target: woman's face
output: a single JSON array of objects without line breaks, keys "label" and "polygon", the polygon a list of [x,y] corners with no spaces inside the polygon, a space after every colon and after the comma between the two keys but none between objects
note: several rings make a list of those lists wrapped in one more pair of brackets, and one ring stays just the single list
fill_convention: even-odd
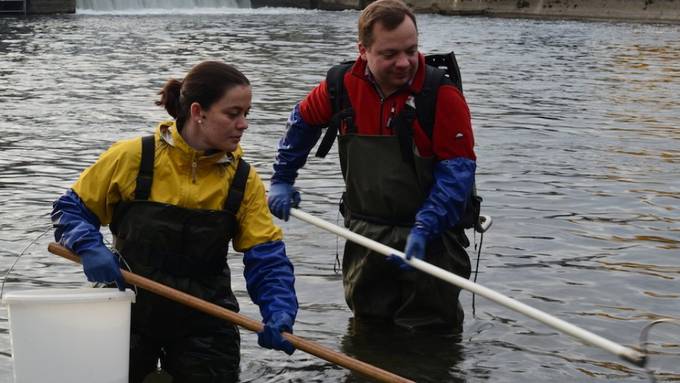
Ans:
[{"label": "woman's face", "polygon": [[252,92],[250,85],[238,85],[229,89],[223,96],[208,109],[201,109],[201,117],[198,124],[198,138],[200,142],[201,150],[214,149],[229,152],[233,152],[237,147],[245,131],[248,127],[248,123],[246,119],[251,107]]}]

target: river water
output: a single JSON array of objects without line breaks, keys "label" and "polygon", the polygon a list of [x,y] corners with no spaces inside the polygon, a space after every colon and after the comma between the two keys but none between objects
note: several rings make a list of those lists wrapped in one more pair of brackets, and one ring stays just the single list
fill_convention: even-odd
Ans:
[{"label": "river water", "polygon": [[[421,46],[424,53],[456,50],[475,127],[479,194],[484,197],[483,212],[494,217],[494,226],[484,237],[478,279],[480,283],[614,341],[635,346],[642,328],[654,319],[680,317],[680,28],[672,25],[452,17],[419,14]],[[237,65],[254,83],[254,100],[249,129],[242,144],[247,158],[267,181],[276,146],[290,108],[323,77],[329,65],[355,57],[356,11],[330,12],[269,8],[255,9],[215,9],[103,12],[79,10],[75,15],[0,18],[0,271],[4,274],[20,253],[24,253],[7,279],[5,290],[88,285],[79,267],[49,254],[51,203],[115,140],[151,133],[156,122],[167,117],[154,103],[157,92],[168,77],[179,77],[200,60],[219,59]],[[290,257],[295,266],[300,310],[294,333],[421,382],[647,381],[645,372],[601,350],[583,344],[478,296],[473,316],[471,293],[461,294],[467,317],[461,338],[366,331],[352,325],[351,314],[344,303],[340,276],[334,270],[335,256],[344,243],[331,234],[294,219],[282,224]],[[243,331],[241,382],[359,382],[364,380],[346,370],[299,351],[292,356],[259,348],[253,334]],[[311,159],[299,178],[304,210],[339,224],[336,205],[343,188],[335,151],[326,160]],[[650,365],[660,381],[680,381],[680,327],[667,324],[652,328]],[[12,381],[11,350],[6,307],[0,311],[0,382]],[[234,287],[245,315],[260,318],[245,290],[240,254],[230,257]]]}]

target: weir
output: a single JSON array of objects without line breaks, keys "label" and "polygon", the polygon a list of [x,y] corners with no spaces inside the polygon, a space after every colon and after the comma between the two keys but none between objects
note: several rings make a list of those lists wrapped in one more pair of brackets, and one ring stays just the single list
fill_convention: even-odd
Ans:
[{"label": "weir", "polygon": [[[450,15],[479,15],[497,17],[621,20],[657,23],[680,23],[680,1],[674,0],[543,0],[485,0],[465,1],[437,0],[405,0],[415,11],[421,13],[434,13]],[[0,16],[3,10],[9,10],[13,13],[35,14],[48,13],[77,13],[77,10],[100,12],[110,12],[152,9],[158,10],[185,9],[252,8],[271,7],[283,7],[328,10],[362,9],[373,0],[29,0],[0,0]],[[29,5],[25,10],[21,7],[21,3]]]},{"label": "weir", "polygon": [[251,8],[251,0],[76,0],[76,8],[79,10],[104,11],[134,10],[145,9],[184,9],[207,8]]}]

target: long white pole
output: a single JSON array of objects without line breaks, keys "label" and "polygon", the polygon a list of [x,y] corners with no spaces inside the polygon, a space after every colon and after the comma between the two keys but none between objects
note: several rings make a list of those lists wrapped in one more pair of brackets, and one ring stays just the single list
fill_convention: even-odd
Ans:
[{"label": "long white pole", "polygon": [[404,262],[415,268],[440,279],[472,292],[545,324],[559,331],[572,336],[582,341],[612,353],[640,367],[644,366],[646,362],[645,356],[636,350],[619,344],[576,326],[542,311],[527,305],[495,291],[456,275],[424,261],[414,258],[407,260],[404,253],[373,240],[313,216],[298,209],[292,208],[291,215],[301,220],[331,232],[386,256],[393,255],[402,258]]}]

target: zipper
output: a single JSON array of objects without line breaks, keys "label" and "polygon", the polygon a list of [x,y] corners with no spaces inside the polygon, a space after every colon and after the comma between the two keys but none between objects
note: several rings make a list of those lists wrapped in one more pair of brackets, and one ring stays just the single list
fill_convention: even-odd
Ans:
[{"label": "zipper", "polygon": [[383,113],[383,109],[384,101],[385,99],[380,94],[380,105],[379,109],[380,109],[378,125],[379,127],[379,131],[382,132],[383,130],[383,117],[382,119]]},{"label": "zipper", "polygon": [[385,99],[384,95],[377,83],[372,79],[368,79],[367,81],[369,81],[372,85],[378,96],[380,100],[380,107],[379,118],[378,122],[379,132],[383,132],[383,107]]},{"label": "zipper", "polygon": [[395,131],[394,130],[392,126],[396,113],[396,104],[397,103],[393,102],[390,110],[390,114],[389,114],[386,127],[391,132]]},{"label": "zipper", "polygon": [[196,156],[195,153],[192,157],[191,171],[192,177],[192,183],[195,184],[196,184],[196,176],[198,163],[197,162]]}]

